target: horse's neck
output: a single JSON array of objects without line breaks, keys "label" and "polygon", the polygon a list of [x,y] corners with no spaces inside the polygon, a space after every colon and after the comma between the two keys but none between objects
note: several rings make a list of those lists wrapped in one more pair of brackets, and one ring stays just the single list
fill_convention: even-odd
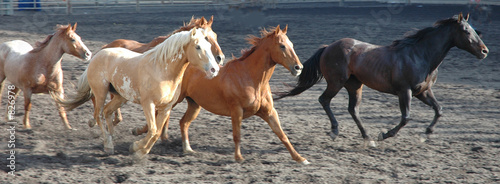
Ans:
[{"label": "horse's neck", "polygon": [[243,63],[248,66],[245,71],[249,73],[254,81],[257,82],[262,85],[263,84],[268,84],[271,77],[274,71],[276,63],[271,59],[271,55],[267,52],[262,52],[259,50],[264,48],[257,48],[257,50],[256,50],[247,57]]},{"label": "horse's neck", "polygon": [[33,66],[37,66],[37,67],[46,69],[47,73],[52,73],[56,71],[60,70],[61,66],[60,62],[64,53],[63,49],[62,49],[60,44],[52,38],[48,44],[48,45],[43,48],[39,51],[34,53],[31,53],[33,58],[31,61],[34,61]]},{"label": "horse's neck", "polygon": [[451,35],[448,33],[450,32],[449,28],[443,28],[434,31],[438,32],[433,34],[428,32],[429,35],[427,36],[421,41],[414,45],[414,52],[418,52],[420,56],[424,59],[430,70],[430,71],[434,71],[442,62],[445,57],[449,51],[453,46]]},{"label": "horse's neck", "polygon": [[174,81],[174,83],[180,83],[181,80],[188,65],[189,64],[186,56],[185,55],[181,57],[183,58],[177,58],[174,60],[169,62],[163,61],[156,61],[159,63],[152,63],[154,69],[157,69],[160,76],[161,80],[167,80]]}]

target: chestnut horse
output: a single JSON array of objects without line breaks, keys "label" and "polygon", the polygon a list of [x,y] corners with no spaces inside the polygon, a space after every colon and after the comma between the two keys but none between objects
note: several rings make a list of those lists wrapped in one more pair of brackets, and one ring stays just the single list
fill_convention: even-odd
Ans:
[{"label": "chestnut horse", "polygon": [[450,49],[455,46],[474,55],[479,59],[484,59],[489,51],[474,29],[467,23],[468,15],[465,19],[462,14],[451,18],[437,21],[434,26],[420,30],[416,33],[401,40],[394,41],[392,45],[386,46],[375,45],[348,38],[342,39],[320,49],[309,59],[304,64],[304,71],[300,76],[295,88],[290,91],[280,95],[277,99],[299,94],[308,89],[318,82],[324,77],[327,82],[327,88],[318,99],[330,119],[332,131],[331,135],[334,140],[338,134],[338,124],[330,108],[331,99],[336,95],[341,88],[345,87],[349,95],[349,101],[348,110],[361,132],[366,144],[375,145],[364,129],[359,116],[359,107],[361,100],[363,84],[378,91],[399,96],[399,103],[402,116],[400,124],[386,133],[380,133],[379,140],[395,136],[400,129],[408,123],[409,117],[410,103],[413,95],[434,109],[435,115],[431,124],[427,127],[426,134],[431,134],[435,125],[442,113],[441,108],[434,96],[431,88],[436,81],[439,66]]},{"label": "chestnut horse", "polygon": [[[24,91],[24,105],[25,113],[23,123],[25,129],[31,129],[29,118],[31,107],[31,98],[32,94],[53,92],[62,99],[64,95],[63,84],[63,73],[61,67],[62,56],[65,52],[84,60],[89,60],[92,54],[83,43],[80,38],[75,32],[77,25],[76,22],[73,26],[69,25],[65,26],[58,25],[54,34],[48,36],[44,41],[36,43],[36,48],[33,48],[28,42],[17,40],[6,42],[0,45],[0,97],[2,91],[5,79],[11,82],[16,87],[11,91],[9,91],[9,95],[13,95],[14,98],[8,100],[15,100],[20,90]],[[56,105],[60,116],[66,128],[71,129],[67,119],[65,109],[57,104]]]},{"label": "chestnut horse", "polygon": [[[177,33],[178,32],[191,30],[193,28],[203,28],[207,33],[207,39],[211,44],[211,50],[215,57],[218,64],[222,65],[224,61],[225,57],[217,41],[217,35],[212,29],[213,20],[213,16],[208,21],[203,17],[196,19],[193,17],[189,23],[172,32],[171,34]],[[103,49],[106,48],[120,47],[128,49],[139,53],[143,53],[153,48],[157,45],[161,43],[171,35],[167,36],[159,36],[153,39],[150,43],[144,44],[133,40],[119,39],[112,42],[102,47]],[[115,112],[115,118],[113,122],[115,125],[122,121],[120,109]],[[95,125],[96,121],[89,121],[89,126],[92,127]],[[110,93],[111,98],[114,96]]]},{"label": "chestnut horse", "polygon": [[[240,132],[242,120],[251,116],[256,115],[266,121],[273,131],[286,147],[295,161],[305,164],[309,163],[306,159],[300,156],[294,149],[281,127],[278,114],[273,105],[273,101],[269,81],[274,71],[276,64],[280,64],[290,71],[292,75],[296,76],[300,74],[303,67],[293,48],[293,45],[286,35],[287,29],[281,30],[278,25],[275,30],[269,32],[264,29],[261,32],[262,38],[252,37],[248,38],[249,43],[254,46],[242,54],[242,58],[234,59],[226,64],[221,70],[218,76],[212,79],[208,79],[204,78],[202,73],[190,66],[187,68],[181,87],[181,94],[177,103],[180,103],[186,97],[188,104],[188,108],[180,122],[182,137],[183,149],[186,153],[193,152],[189,144],[188,131],[189,126],[199,113],[202,107],[211,112],[219,115],[230,116],[232,121],[233,134],[233,138],[235,145],[235,160],[240,162],[244,160],[241,154],[240,147],[240,140],[241,136]],[[162,139],[167,139],[168,121],[163,128],[163,132]],[[140,134],[147,131],[147,126],[144,126],[141,130],[136,130],[136,134]]]},{"label": "chestnut horse", "polygon": [[[185,70],[189,63],[198,70],[204,71],[204,76],[211,78],[217,75],[219,68],[210,50],[211,44],[205,39],[206,35],[204,30],[194,28],[190,31],[184,31],[174,34],[162,43],[144,54],[137,53],[123,48],[109,48],[101,50],[92,58],[88,67],[80,78],[76,96],[70,100],[58,99],[57,101],[70,110],[95,97],[94,112],[94,118],[102,130],[104,141],[104,150],[109,154],[113,154],[114,148],[112,140],[113,126],[111,115],[122,105],[129,100],[142,106],[147,121],[148,133],[146,137],[132,144],[131,150],[136,158],[141,158],[148,154],[154,144],[159,137],[164,123],[180,93],[180,86]],[[106,96],[110,91],[115,97],[104,107]],[[155,118],[155,110],[159,112]]]}]

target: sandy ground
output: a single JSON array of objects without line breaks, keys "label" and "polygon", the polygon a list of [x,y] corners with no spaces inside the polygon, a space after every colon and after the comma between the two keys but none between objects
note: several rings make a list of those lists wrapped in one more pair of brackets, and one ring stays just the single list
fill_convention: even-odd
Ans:
[{"label": "sandy ground", "polygon": [[[77,131],[65,130],[49,95],[34,95],[31,119],[33,131],[22,130],[23,102],[22,95],[16,102],[18,123],[15,134],[15,176],[7,175],[10,154],[8,125],[4,122],[0,123],[1,169],[3,173],[0,183],[191,183],[420,183],[500,183],[500,163],[498,155],[500,151],[500,98],[499,59],[500,17],[496,6],[491,24],[473,20],[473,25],[484,33],[483,39],[491,52],[488,58],[480,61],[465,51],[453,48],[441,66],[438,82],[433,89],[443,108],[444,114],[431,137],[424,142],[420,141],[423,133],[434,116],[433,110],[417,100],[413,100],[410,123],[399,132],[398,136],[379,142],[377,148],[365,148],[358,129],[347,111],[347,95],[343,89],[333,100],[332,107],[340,123],[340,136],[333,142],[328,135],[330,127],[328,119],[317,100],[326,85],[323,81],[301,95],[274,102],[284,130],[297,151],[312,163],[306,166],[295,163],[286,149],[264,121],[254,116],[243,121],[242,129],[242,153],[246,160],[242,164],[233,160],[233,145],[230,118],[215,115],[203,110],[190,129],[190,141],[197,154],[187,155],[182,153],[178,121],[186,108],[185,101],[172,111],[168,142],[157,142],[145,161],[134,163],[128,150],[129,145],[140,138],[130,134],[131,129],[143,125],[145,121],[141,108],[137,104],[127,103],[122,109],[124,120],[115,130],[115,155],[106,155],[103,151],[101,134],[97,127],[89,128],[87,122],[93,110],[89,102],[68,113],[69,122]],[[21,39],[33,44],[53,32],[54,25],[78,22],[77,32],[92,51],[97,52],[101,46],[115,39],[122,38],[148,42],[155,36],[168,34],[193,16],[215,16],[213,30],[219,34],[219,42],[226,56],[240,56],[240,50],[249,46],[244,39],[247,34],[258,34],[259,27],[289,24],[288,34],[301,61],[305,61],[319,46],[344,37],[350,37],[369,42],[384,45],[401,38],[406,32],[430,26],[436,21],[468,9],[464,6],[411,6],[392,8],[383,6],[375,8],[345,8],[331,7],[332,4],[315,4],[316,8],[302,8],[298,5],[289,5],[285,8],[261,11],[243,10],[228,10],[221,8],[168,7],[143,9],[141,13],[130,13],[126,10],[80,10],[74,15],[52,15],[46,12],[22,12],[15,16],[0,17],[0,42]],[[399,122],[400,114],[396,97],[365,88],[361,111],[365,127],[373,138],[380,132],[392,128]],[[88,64],[70,56],[65,56],[62,62],[67,93],[73,93],[75,83]],[[287,89],[281,83],[294,83],[294,78],[281,66],[277,66],[270,85],[274,91]],[[6,108],[6,93],[4,89],[2,111]]]}]

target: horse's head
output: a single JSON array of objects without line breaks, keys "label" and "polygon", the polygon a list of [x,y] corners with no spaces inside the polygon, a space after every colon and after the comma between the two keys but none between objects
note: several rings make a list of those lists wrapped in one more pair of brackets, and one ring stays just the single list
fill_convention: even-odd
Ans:
[{"label": "horse's head", "polygon": [[300,61],[293,48],[293,44],[286,35],[288,26],[286,26],[282,31],[279,26],[279,24],[274,31],[271,37],[273,38],[271,42],[268,46],[270,51],[272,60],[277,63],[282,65],[290,71],[292,75],[297,76],[302,72],[303,66]]},{"label": "horse's head", "polygon": [[72,27],[71,24],[70,24],[66,26],[62,26],[58,29],[62,30],[61,35],[60,33],[62,47],[65,53],[67,53],[84,60],[88,60],[92,57],[92,53],[91,52],[82,41],[79,35],[78,36],[75,32],[77,26],[77,22]]},{"label": "horse's head", "polygon": [[223,65],[224,59],[225,61],[225,56],[222,51],[218,43],[217,38],[217,34],[212,30],[213,16],[212,16],[210,20],[207,21],[204,17],[201,18],[201,22],[199,28],[203,28],[205,30],[206,34],[206,38],[211,45],[211,50],[214,55],[216,60],[218,64]]},{"label": "horse's head", "polygon": [[219,70],[219,66],[216,62],[211,50],[211,44],[207,41],[206,37],[207,37],[206,33],[203,29],[199,28],[193,28],[190,32],[191,39],[185,48],[185,52],[187,56],[187,58],[190,63],[190,65],[194,66],[199,69],[206,72],[208,78],[213,78],[218,74]]},{"label": "horse's head", "polygon": [[454,25],[453,36],[454,45],[461,49],[465,50],[474,55],[479,59],[483,59],[487,57],[489,51],[488,49],[481,39],[481,36],[472,28],[468,22],[469,14],[465,18],[461,13],[456,17],[457,23],[455,27]]}]

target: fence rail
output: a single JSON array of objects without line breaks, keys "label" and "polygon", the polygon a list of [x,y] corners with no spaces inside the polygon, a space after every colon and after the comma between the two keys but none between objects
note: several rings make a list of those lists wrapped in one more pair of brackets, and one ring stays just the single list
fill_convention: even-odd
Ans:
[{"label": "fence rail", "polygon": [[[93,9],[111,7],[115,8],[124,7],[135,8],[139,12],[141,6],[166,6],[176,4],[189,4],[206,5],[235,6],[270,5],[270,7],[276,7],[276,4],[295,3],[329,2],[337,3],[341,6],[350,2],[356,2],[393,3],[418,4],[467,4],[471,3],[470,0],[0,0],[0,15],[12,15],[17,11],[24,11],[28,10],[33,11],[49,10],[54,11],[64,11],[68,14],[72,13],[74,9],[95,8]],[[482,0],[480,4],[491,5],[500,5],[500,0]]]}]

